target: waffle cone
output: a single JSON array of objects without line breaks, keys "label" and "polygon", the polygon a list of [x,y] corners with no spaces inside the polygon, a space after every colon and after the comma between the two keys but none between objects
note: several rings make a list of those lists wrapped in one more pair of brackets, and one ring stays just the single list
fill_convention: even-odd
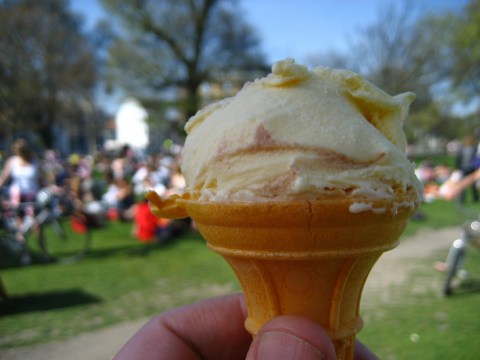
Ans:
[{"label": "waffle cone", "polygon": [[399,204],[413,204],[415,199],[406,197],[393,200],[370,200],[371,210],[354,213],[350,211],[352,199],[336,199],[308,201],[252,203],[218,203],[186,200],[184,204],[186,211],[194,220],[210,249],[222,255],[235,271],[245,294],[249,313],[245,323],[246,328],[254,337],[264,323],[275,317],[286,313],[306,316],[316,321],[327,330],[334,343],[338,359],[353,359],[355,336],[363,327],[363,322],[359,314],[360,299],[364,284],[371,269],[382,253],[395,247],[401,234],[414,210],[413,206],[399,206]]}]

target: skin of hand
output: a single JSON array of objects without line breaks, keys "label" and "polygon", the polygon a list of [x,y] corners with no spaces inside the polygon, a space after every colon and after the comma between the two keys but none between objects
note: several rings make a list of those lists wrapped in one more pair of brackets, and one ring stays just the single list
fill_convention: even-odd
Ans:
[{"label": "skin of hand", "polygon": [[[247,315],[247,308],[242,294],[235,294],[201,301],[165,312],[147,322],[124,346],[113,360],[178,359],[188,360],[201,359],[245,359],[249,360],[262,359],[320,359],[331,360],[336,359],[333,344],[325,331],[315,321],[299,316],[279,316],[264,325],[253,341],[251,335],[244,329],[244,322]],[[378,359],[363,345],[357,341],[356,346],[355,360],[369,360]]]}]

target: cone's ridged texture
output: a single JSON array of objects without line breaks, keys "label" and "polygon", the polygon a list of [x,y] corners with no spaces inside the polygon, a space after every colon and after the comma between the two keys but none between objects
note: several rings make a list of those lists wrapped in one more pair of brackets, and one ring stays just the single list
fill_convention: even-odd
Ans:
[{"label": "cone's ridged texture", "polygon": [[253,336],[269,320],[279,315],[290,314],[304,315],[315,320],[325,328],[333,339],[339,359],[351,359],[353,355],[355,334],[362,329],[363,323],[359,315],[359,307],[362,290],[369,272],[381,253],[395,247],[413,209],[405,207],[396,208],[395,202],[378,199],[374,208],[385,208],[381,214],[368,211],[357,213],[350,212],[351,200],[332,199],[325,201],[305,201],[278,203],[215,203],[188,201],[184,205],[212,250],[222,255],[235,271],[246,296],[249,313],[245,326]]}]

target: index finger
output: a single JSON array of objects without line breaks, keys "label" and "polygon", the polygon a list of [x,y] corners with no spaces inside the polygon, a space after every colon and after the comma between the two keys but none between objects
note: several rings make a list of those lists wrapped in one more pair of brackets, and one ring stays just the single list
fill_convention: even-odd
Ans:
[{"label": "index finger", "polygon": [[116,356],[114,360],[133,359],[183,359],[187,360],[200,359],[244,359],[247,353],[252,340],[251,335],[244,329],[244,323],[247,313],[245,302],[242,294],[235,294],[202,301],[189,305],[168,311],[152,319],[133,336]]}]

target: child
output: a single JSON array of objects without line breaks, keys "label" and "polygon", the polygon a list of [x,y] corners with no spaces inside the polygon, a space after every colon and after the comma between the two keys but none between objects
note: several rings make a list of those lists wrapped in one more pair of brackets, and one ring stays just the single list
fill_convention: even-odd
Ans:
[{"label": "child", "polygon": [[140,202],[135,205],[134,218],[134,234],[137,239],[142,242],[156,242],[160,243],[167,239],[169,235],[169,226],[170,220],[168,219],[158,218],[152,214],[148,201],[146,199]]}]

